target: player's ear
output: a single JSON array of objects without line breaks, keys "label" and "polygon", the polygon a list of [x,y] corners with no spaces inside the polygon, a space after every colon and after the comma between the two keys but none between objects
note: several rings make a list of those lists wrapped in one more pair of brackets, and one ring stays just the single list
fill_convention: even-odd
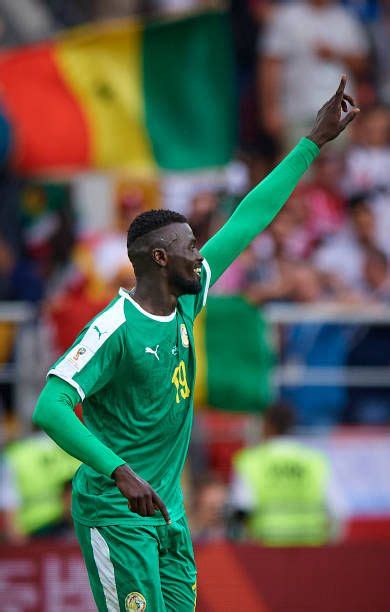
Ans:
[{"label": "player's ear", "polygon": [[166,267],[168,259],[167,253],[165,249],[163,248],[154,248],[152,251],[152,257],[154,262],[161,267]]}]

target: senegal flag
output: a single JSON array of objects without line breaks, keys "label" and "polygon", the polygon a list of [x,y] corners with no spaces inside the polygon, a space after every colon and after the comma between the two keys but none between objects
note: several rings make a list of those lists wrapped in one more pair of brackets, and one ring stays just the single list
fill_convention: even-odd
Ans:
[{"label": "senegal flag", "polygon": [[0,53],[0,103],[13,128],[13,161],[16,169],[26,174],[56,169],[73,169],[127,167],[152,173],[157,168],[172,170],[192,169],[224,165],[231,157],[234,144],[233,79],[230,32],[227,15],[218,11],[208,11],[181,19],[144,22],[137,20],[124,20],[79,28],[65,33],[53,41]]},{"label": "senegal flag", "polygon": [[247,303],[244,299],[238,296],[209,296],[207,303],[207,309],[203,310],[196,320],[195,327],[195,340],[197,352],[197,375],[194,400],[196,406],[208,406],[227,411],[250,412],[260,412],[269,405],[273,398],[271,378],[274,361],[274,353],[271,341],[269,328],[260,311]]}]

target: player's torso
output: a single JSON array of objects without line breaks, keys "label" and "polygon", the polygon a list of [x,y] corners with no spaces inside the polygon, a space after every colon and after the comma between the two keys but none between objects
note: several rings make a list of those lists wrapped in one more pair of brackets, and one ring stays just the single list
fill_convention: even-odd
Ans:
[{"label": "player's torso", "polygon": [[153,421],[161,419],[167,420],[166,425],[175,423],[182,414],[184,410],[188,410],[194,374],[194,361],[191,322],[185,320],[181,312],[177,310],[176,317],[170,322],[160,322],[147,319],[135,325],[129,325],[128,338],[128,349],[132,388],[130,392],[133,400],[133,410],[140,409],[140,419],[149,418]]},{"label": "player's torso", "polygon": [[[184,511],[180,483],[180,478],[186,457],[191,433],[193,405],[193,390],[195,375],[195,358],[193,334],[193,320],[204,303],[210,277],[208,268],[202,270],[202,291],[197,295],[186,295],[179,298],[176,311],[167,317],[157,317],[146,312],[122,289],[119,293],[120,297],[125,298],[123,315],[125,319],[118,332],[116,354],[120,353],[120,360],[114,361],[107,352],[107,364],[100,363],[100,370],[107,373],[107,381],[94,393],[87,395],[83,405],[83,413],[86,425],[94,434],[131,466],[138,475],[147,480],[164,501],[169,510],[172,520],[178,520]],[[78,471],[73,484],[73,515],[80,521],[90,525],[113,524],[120,522],[163,524],[165,519],[158,515],[147,520],[129,511],[125,498],[120,493],[113,480],[84,465]]]},{"label": "player's torso", "polygon": [[195,367],[192,327],[192,321],[178,308],[174,317],[170,319],[163,317],[159,320],[143,315],[131,302],[125,305],[126,319],[125,346],[124,357],[108,385],[86,403],[86,417],[93,429],[101,428],[102,422],[112,445],[114,440],[115,452],[125,453],[132,444],[139,450],[142,445],[157,449],[163,440],[167,442],[174,441],[191,420],[192,397]]},{"label": "player's torso", "polygon": [[[123,358],[109,383],[83,403],[83,412],[86,424],[90,430],[130,465],[135,472],[150,483],[165,501],[171,512],[179,516],[182,511],[182,499],[180,489],[180,476],[187,453],[192,424],[192,398],[195,370],[192,321],[178,308],[172,320],[156,320],[139,313],[131,302],[125,305],[126,323]],[[83,466],[74,483],[74,514],[97,524],[102,520],[117,520],[119,516],[124,519],[139,520],[136,515],[129,514],[126,502],[111,479],[98,474],[90,468]]]}]

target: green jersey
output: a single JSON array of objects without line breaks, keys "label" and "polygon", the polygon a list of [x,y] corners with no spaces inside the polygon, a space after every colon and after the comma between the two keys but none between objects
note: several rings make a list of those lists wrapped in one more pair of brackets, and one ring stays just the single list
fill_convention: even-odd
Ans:
[{"label": "green jersey", "polygon": [[[210,268],[204,259],[201,276],[201,292],[196,295],[186,295],[179,298],[175,311],[168,316],[156,316],[145,311],[133,300],[128,292],[122,289],[108,307],[87,325],[71,348],[54,365],[48,374],[58,376],[76,388],[83,402],[83,419],[89,431],[114,451],[141,477],[147,481],[165,503],[172,521],[178,520],[184,513],[180,479],[187,452],[191,433],[193,409],[193,391],[196,369],[193,332],[194,319],[205,304],[210,280]],[[151,517],[143,517],[130,511],[126,500],[117,488],[113,479],[83,464],[76,473],[73,483],[73,516],[80,523],[93,526],[128,523],[136,525],[153,525],[166,524],[160,512]]]},{"label": "green jersey", "polygon": [[[72,347],[53,367],[50,379],[42,391],[33,414],[34,423],[44,429],[60,447],[84,463],[76,475],[74,483],[74,516],[81,523],[95,526],[122,523],[158,525],[164,523],[161,515],[145,518],[130,512],[126,503],[110,476],[115,468],[126,462],[155,489],[166,505],[173,521],[180,517],[183,511],[179,479],[188,446],[192,417],[192,397],[195,372],[195,361],[193,341],[193,321],[205,302],[211,273],[213,284],[234,260],[273,219],[319,151],[318,147],[309,139],[303,139],[290,154],[258,185],[244,198],[229,220],[202,248],[201,253],[205,260],[202,272],[202,289],[199,295],[186,295],[179,298],[176,311],[167,317],[158,317],[145,312],[124,291],[97,317],[85,329]],[[84,417],[87,428],[75,416],[73,409],[79,397],[84,401]]]}]

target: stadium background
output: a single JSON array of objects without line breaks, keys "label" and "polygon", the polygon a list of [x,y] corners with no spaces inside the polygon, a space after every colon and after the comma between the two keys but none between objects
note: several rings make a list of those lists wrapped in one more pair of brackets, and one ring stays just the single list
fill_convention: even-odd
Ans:
[{"label": "stadium background", "polygon": [[[48,366],[120,286],[131,287],[132,271],[126,260],[124,234],[131,219],[142,210],[162,206],[185,212],[201,244],[225,221],[243,195],[273,167],[297,133],[303,136],[314,117],[310,109],[316,102],[316,78],[325,83],[330,67],[348,74],[362,113],[340,144],[326,148],[270,229],[246,251],[217,284],[197,328],[199,361],[195,427],[184,484],[200,573],[199,611],[240,609],[272,612],[295,610],[387,610],[390,594],[386,574],[390,553],[390,409],[389,368],[390,311],[389,306],[390,149],[389,2],[348,0],[340,5],[349,14],[351,33],[345,34],[358,60],[344,64],[331,40],[317,42],[315,74],[308,72],[298,82],[305,103],[294,104],[297,91],[289,80],[270,105],[265,79],[276,58],[294,55],[275,27],[275,13],[289,10],[294,2],[243,0],[228,3],[181,0],[124,1],[0,0],[0,160],[0,409],[2,453],[0,479],[0,609],[11,612],[30,610],[65,611],[93,609],[85,576],[70,525],[68,486],[62,492],[63,513],[57,522],[32,534],[21,534],[16,518],[26,500],[6,451],[15,439],[26,446],[33,437],[30,417]],[[228,522],[233,453],[260,438],[262,412],[269,404],[280,399],[292,406],[296,416],[296,437],[326,452],[330,467],[337,528],[331,545],[315,549],[271,549],[246,541],[235,542]]]}]

